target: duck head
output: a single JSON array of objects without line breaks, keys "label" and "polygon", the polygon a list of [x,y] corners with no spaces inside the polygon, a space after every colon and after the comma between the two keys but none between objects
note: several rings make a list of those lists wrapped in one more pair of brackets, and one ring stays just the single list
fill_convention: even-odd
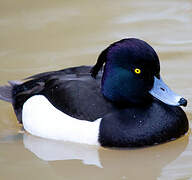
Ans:
[{"label": "duck head", "polygon": [[105,63],[102,79],[101,89],[104,97],[113,102],[118,103],[144,104],[152,99],[151,97],[154,97],[167,104],[171,105],[180,106],[180,105],[185,106],[187,105],[187,101],[182,97],[174,93],[163,81],[160,75],[160,65],[158,56],[155,51],[150,45],[143,41],[138,39],[132,38],[121,40],[112,44],[103,51],[98,58],[97,62],[91,71],[92,76],[96,78],[96,76],[103,65]]}]

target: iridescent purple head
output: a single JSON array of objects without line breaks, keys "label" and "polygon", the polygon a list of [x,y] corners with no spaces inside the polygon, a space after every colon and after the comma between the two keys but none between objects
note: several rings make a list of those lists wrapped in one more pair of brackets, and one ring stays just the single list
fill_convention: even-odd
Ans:
[{"label": "iridescent purple head", "polygon": [[151,99],[151,95],[162,101],[167,104],[174,105],[185,105],[187,102],[180,103],[183,98],[178,95],[174,93],[165,85],[160,77],[160,67],[159,60],[158,56],[155,51],[150,45],[143,41],[138,39],[132,38],[121,40],[112,44],[103,51],[98,58],[97,62],[93,68],[91,72],[94,78],[105,62],[104,70],[102,78],[102,92],[105,98],[113,102],[121,103],[121,102],[125,103],[142,104]]}]

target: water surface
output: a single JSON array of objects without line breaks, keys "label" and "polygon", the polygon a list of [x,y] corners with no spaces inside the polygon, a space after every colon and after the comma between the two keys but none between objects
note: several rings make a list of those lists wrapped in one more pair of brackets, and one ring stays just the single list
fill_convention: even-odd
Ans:
[{"label": "water surface", "polygon": [[[192,120],[192,85],[191,81],[192,77],[192,2],[188,0],[181,1],[177,0],[157,1],[148,0],[138,1],[125,1],[121,0],[117,1],[83,1],[35,0],[31,1],[17,0],[13,1],[9,0],[1,0],[0,7],[0,84],[4,84],[9,80],[13,80],[22,79],[33,74],[46,71],[62,69],[68,67],[80,65],[90,65],[94,64],[100,52],[111,43],[120,39],[130,37],[134,37],[143,39],[152,45],[158,53],[161,61],[161,72],[162,76],[169,86],[175,91],[188,99],[188,107],[184,108],[190,121]],[[66,142],[52,141],[32,136],[22,131],[22,127],[18,125],[14,113],[10,104],[0,101],[0,179],[18,179],[22,180],[27,179],[54,179],[58,180],[62,179],[115,179],[142,179],[151,180],[192,179],[192,136],[190,130],[187,135],[175,141],[153,147],[137,149],[128,149],[124,150],[103,148]]]}]

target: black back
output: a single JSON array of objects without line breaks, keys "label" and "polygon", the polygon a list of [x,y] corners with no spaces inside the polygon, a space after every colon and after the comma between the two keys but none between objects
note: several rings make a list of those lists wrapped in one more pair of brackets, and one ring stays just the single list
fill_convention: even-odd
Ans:
[{"label": "black back", "polygon": [[117,109],[117,107],[105,99],[102,94],[100,85],[101,81],[101,71],[95,80],[90,74],[91,67],[85,66],[80,66],[82,67],[77,67],[65,69],[60,71],[56,71],[38,74],[31,77],[29,81],[27,81],[20,85],[15,86],[13,89],[13,105],[19,122],[22,122],[21,113],[22,115],[22,108],[25,101],[29,98],[34,95],[44,95],[56,108],[69,115],[75,118],[83,120],[92,121],[102,117],[106,114]]}]

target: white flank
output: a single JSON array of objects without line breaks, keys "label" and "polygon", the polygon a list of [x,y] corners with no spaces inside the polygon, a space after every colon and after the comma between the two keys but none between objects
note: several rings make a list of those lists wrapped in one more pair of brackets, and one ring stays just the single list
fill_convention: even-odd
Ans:
[{"label": "white flank", "polygon": [[22,116],[23,123],[24,129],[33,135],[45,138],[59,140],[75,142],[88,144],[95,145],[99,145],[98,138],[101,119],[95,120],[97,121],[92,122],[81,120],[76,119],[67,115],[54,107],[43,95],[35,95],[27,100],[23,105]]}]

